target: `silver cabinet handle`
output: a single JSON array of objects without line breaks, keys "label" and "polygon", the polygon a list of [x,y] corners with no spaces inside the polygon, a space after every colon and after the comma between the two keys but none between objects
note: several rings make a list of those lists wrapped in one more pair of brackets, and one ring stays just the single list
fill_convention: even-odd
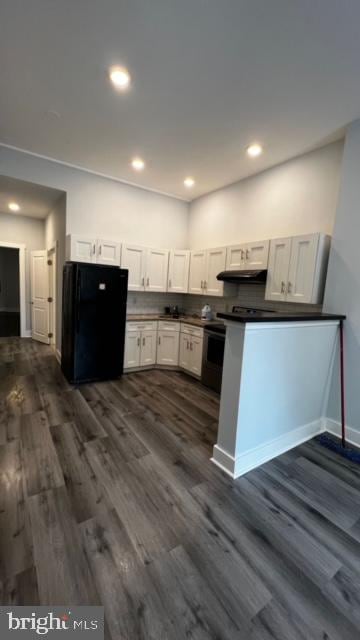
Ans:
[{"label": "silver cabinet handle", "polygon": [[192,346],[193,348],[193,344],[191,341],[190,343],[190,351],[194,350],[193,349]]},{"label": "silver cabinet handle", "polygon": [[241,260],[244,260],[244,250],[241,249]]},{"label": "silver cabinet handle", "polygon": [[207,282],[205,279],[204,284],[204,290],[207,289]]},{"label": "silver cabinet handle", "polygon": [[93,255],[95,255],[96,250],[96,246],[94,242],[93,247]]},{"label": "silver cabinet handle", "polygon": [[286,286],[284,281],[282,281],[281,284],[281,293],[285,293],[285,286]]},{"label": "silver cabinet handle", "polygon": [[147,281],[147,285],[148,287],[150,283],[149,278],[148,276]]},{"label": "silver cabinet handle", "polygon": [[249,250],[246,250],[246,260],[249,260],[249,256],[250,254]]},{"label": "silver cabinet handle", "polygon": [[189,347],[189,342],[187,339],[186,344],[187,344],[186,348],[188,351]]},{"label": "silver cabinet handle", "polygon": [[145,337],[143,337],[143,341],[142,342],[143,346],[145,346]]},{"label": "silver cabinet handle", "polygon": [[170,289],[171,287],[171,279],[169,279],[169,284],[168,285]]},{"label": "silver cabinet handle", "polygon": [[160,346],[161,342],[161,339],[159,335],[158,339],[158,343]]},{"label": "silver cabinet handle", "polygon": [[100,243],[99,248],[99,255],[101,255],[102,251],[102,246]]},{"label": "silver cabinet handle", "polygon": [[144,286],[145,286],[145,280],[144,275],[141,280],[141,285]]},{"label": "silver cabinet handle", "polygon": [[140,338],[137,338],[137,346],[140,346]]},{"label": "silver cabinet handle", "polygon": [[203,289],[203,280],[201,280],[201,289]]},{"label": "silver cabinet handle", "polygon": [[288,282],[287,293],[289,293],[290,294],[292,290],[292,284],[290,281]]}]

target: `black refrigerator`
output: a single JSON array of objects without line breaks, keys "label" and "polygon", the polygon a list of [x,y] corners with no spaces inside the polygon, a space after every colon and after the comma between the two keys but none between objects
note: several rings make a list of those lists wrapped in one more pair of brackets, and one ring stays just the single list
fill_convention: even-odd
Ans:
[{"label": "black refrigerator", "polygon": [[77,383],[118,378],[123,372],[127,293],[128,271],[118,267],[72,262],[66,262],[63,269],[62,336],[61,364],[63,373],[69,382]]}]

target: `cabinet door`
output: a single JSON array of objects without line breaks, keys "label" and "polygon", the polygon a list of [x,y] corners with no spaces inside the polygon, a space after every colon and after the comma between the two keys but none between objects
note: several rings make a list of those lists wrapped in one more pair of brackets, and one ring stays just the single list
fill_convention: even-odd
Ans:
[{"label": "cabinet door", "polygon": [[170,250],[169,261],[168,284],[168,291],[171,292],[187,293],[188,291],[190,256],[190,251],[184,250]]},{"label": "cabinet door", "polygon": [[195,337],[191,337],[190,348],[190,354],[191,352],[190,360],[191,364],[190,371],[196,375],[201,377],[202,363],[203,339]]},{"label": "cabinet door", "polygon": [[244,268],[256,270],[261,269],[267,269],[268,267],[269,241],[264,241],[260,242],[256,242],[248,243],[244,245],[245,255],[245,263]]},{"label": "cabinet door", "polygon": [[268,270],[265,295],[265,299],[272,300],[282,301],[286,299],[286,290],[288,279],[290,257],[291,245],[291,238],[270,240],[270,246]]},{"label": "cabinet door", "polygon": [[157,330],[151,330],[147,331],[141,331],[141,347],[140,366],[145,366],[154,365],[156,361],[156,352],[157,344],[156,346],[157,336]]},{"label": "cabinet door", "polygon": [[158,249],[147,249],[146,266],[146,271],[145,290],[150,291],[165,292],[167,289],[169,251]]},{"label": "cabinet door", "polygon": [[134,245],[128,245],[126,244],[122,246],[121,263],[121,267],[127,269],[129,273],[128,278],[128,291],[144,291],[146,259],[146,248]]},{"label": "cabinet door", "polygon": [[164,365],[173,366],[177,366],[179,361],[179,332],[174,331],[160,330],[158,333],[157,358],[156,360],[157,364]]},{"label": "cabinet door", "polygon": [[292,238],[290,262],[287,284],[287,293],[286,300],[290,302],[310,303],[312,299],[316,267],[319,234],[312,234]]},{"label": "cabinet door", "polygon": [[131,332],[126,332],[125,342],[124,365],[124,369],[140,366],[140,332],[133,331]]},{"label": "cabinet door", "polygon": [[206,276],[206,251],[204,250],[191,251],[190,260],[189,283],[189,293],[202,295],[204,292],[204,284]]},{"label": "cabinet door", "polygon": [[82,236],[76,235],[71,234],[68,238],[68,245],[67,258],[72,261],[81,262],[92,263],[96,263],[97,259],[96,250],[96,239],[92,238],[87,238]]},{"label": "cabinet door", "polygon": [[116,266],[120,266],[121,247],[120,243],[115,242],[106,240],[97,240],[97,263],[107,265]]},{"label": "cabinet door", "polygon": [[191,369],[191,353],[190,348],[191,336],[181,333],[180,332],[180,337],[179,360],[179,366],[184,369],[190,371]]},{"label": "cabinet door", "polygon": [[234,246],[227,247],[226,254],[226,270],[240,270],[244,268],[245,260],[245,245],[236,245]]},{"label": "cabinet door", "polygon": [[226,248],[219,248],[217,249],[211,249],[207,250],[205,286],[205,294],[213,296],[223,296],[223,291],[224,283],[216,279],[217,275],[221,272],[225,270],[226,262]]}]

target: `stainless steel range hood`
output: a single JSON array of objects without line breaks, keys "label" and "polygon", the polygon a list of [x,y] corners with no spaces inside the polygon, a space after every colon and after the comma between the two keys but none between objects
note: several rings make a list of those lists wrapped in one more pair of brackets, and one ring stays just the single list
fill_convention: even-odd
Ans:
[{"label": "stainless steel range hood", "polygon": [[265,284],[267,275],[267,270],[229,270],[221,272],[217,276],[217,280],[231,283],[242,284]]}]

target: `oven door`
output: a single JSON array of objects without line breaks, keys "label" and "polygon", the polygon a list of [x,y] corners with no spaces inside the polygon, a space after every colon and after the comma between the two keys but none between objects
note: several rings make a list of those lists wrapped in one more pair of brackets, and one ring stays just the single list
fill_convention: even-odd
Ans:
[{"label": "oven door", "polygon": [[225,339],[225,335],[213,332],[210,330],[205,330],[204,333],[203,358],[202,365],[202,377],[201,377],[203,384],[212,388],[220,393],[221,389],[222,373],[224,355]]}]

